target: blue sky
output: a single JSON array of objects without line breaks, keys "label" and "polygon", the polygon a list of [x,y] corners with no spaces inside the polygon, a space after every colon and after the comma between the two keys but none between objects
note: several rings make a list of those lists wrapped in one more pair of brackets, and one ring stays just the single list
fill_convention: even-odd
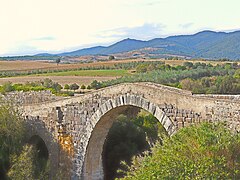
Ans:
[{"label": "blue sky", "polygon": [[171,35],[188,34],[192,34],[202,30],[229,31],[240,30],[240,0],[142,0],[0,0],[0,56],[15,55],[34,54],[42,52],[56,53],[66,51],[75,50],[80,48],[89,47],[96,45],[108,45],[125,38],[132,38],[146,40],[158,37],[165,37]]}]

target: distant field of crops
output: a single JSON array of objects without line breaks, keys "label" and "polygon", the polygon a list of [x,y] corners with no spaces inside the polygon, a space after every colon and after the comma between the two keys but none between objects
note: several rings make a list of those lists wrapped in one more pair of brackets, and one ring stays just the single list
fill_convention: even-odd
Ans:
[{"label": "distant field of crops", "polygon": [[131,74],[126,70],[121,69],[118,69],[114,70],[81,70],[60,72],[50,73],[41,74],[38,76],[83,76],[102,77],[106,77],[111,76],[109,77],[118,76],[125,76]]},{"label": "distant field of crops", "polygon": [[90,67],[104,67],[102,66],[109,67],[114,66],[114,64],[123,63],[135,62],[140,61],[150,61],[152,60],[136,59],[125,59],[127,60],[123,60],[103,61],[99,62],[83,63],[85,62],[73,63],[69,64],[65,63],[64,64],[60,63],[58,66],[55,62],[55,61],[50,62],[46,61],[28,61],[24,60],[18,61],[0,61],[0,71],[21,71],[40,70],[57,70],[70,69],[74,69]]},{"label": "distant field of crops", "polygon": [[84,63],[65,64],[61,64],[61,62],[58,66],[53,60],[53,62],[41,61],[23,61],[25,60],[19,61],[0,61],[0,71],[20,71],[41,70],[54,70],[73,69],[91,67],[100,67],[104,66],[107,67],[111,67],[115,65],[116,64],[127,63],[134,62],[149,61],[147,62],[154,61],[159,61],[164,62],[170,65],[181,65],[185,62],[187,61],[192,62],[201,62],[210,63],[214,65],[219,64],[224,62],[215,61],[187,60],[174,60],[154,59],[127,59],[125,60],[104,61],[100,62]]}]

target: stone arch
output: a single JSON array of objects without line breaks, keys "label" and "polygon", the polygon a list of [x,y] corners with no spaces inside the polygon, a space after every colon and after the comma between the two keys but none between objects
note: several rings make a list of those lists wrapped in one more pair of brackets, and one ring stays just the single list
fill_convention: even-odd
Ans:
[{"label": "stone arch", "polygon": [[82,168],[78,169],[82,171],[78,174],[82,174],[81,179],[93,180],[102,179],[104,178],[102,155],[104,143],[107,136],[108,132],[112,125],[113,119],[122,112],[123,112],[130,106],[137,107],[145,110],[153,114],[159,121],[163,126],[170,136],[176,131],[176,129],[173,123],[166,115],[161,109],[158,105],[151,102],[143,97],[136,95],[125,94],[112,99],[107,100],[105,103],[101,104],[89,120],[90,126],[88,126],[88,132],[86,136],[86,140],[85,147],[82,143],[84,149],[82,154],[83,154],[84,163]]},{"label": "stone arch", "polygon": [[44,121],[40,121],[38,116],[36,117],[27,116],[25,119],[27,123],[26,126],[28,132],[27,135],[28,139],[27,143],[34,143],[35,140],[37,140],[41,139],[44,143],[46,146],[48,153],[48,158],[50,162],[50,170],[51,168],[50,175],[51,180],[57,174],[59,163],[59,146],[56,140],[46,127],[43,122]]}]

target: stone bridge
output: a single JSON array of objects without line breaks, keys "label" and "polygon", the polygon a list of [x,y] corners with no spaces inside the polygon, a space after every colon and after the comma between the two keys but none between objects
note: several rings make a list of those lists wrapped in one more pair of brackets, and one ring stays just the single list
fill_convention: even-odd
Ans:
[{"label": "stone bridge", "polygon": [[[38,136],[44,141],[48,150],[52,176],[59,168],[67,174],[66,179],[82,179],[87,180],[104,179],[103,157],[102,156],[104,143],[109,130],[113,122],[119,114],[133,114],[140,108],[152,113],[164,127],[170,136],[175,133],[181,128],[204,121],[214,122],[219,121],[226,121],[229,127],[236,131],[240,131],[240,95],[194,95],[190,92],[157,84],[149,83],[126,83],[105,88],[81,95],[68,98],[52,98],[49,94],[47,99],[44,95],[29,94],[23,98],[19,103],[24,117],[28,123],[29,127],[29,134],[32,136]],[[17,97],[18,102],[22,98]]]}]

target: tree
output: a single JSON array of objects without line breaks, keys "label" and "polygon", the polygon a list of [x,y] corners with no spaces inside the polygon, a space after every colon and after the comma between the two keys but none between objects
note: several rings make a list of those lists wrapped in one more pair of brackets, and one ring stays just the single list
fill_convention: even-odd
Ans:
[{"label": "tree", "polygon": [[61,58],[57,58],[56,61],[57,65],[61,62]]},{"label": "tree", "polygon": [[24,121],[19,114],[13,107],[14,107],[11,103],[7,103],[1,100],[0,101],[0,168],[0,179],[5,177],[3,176],[5,176],[10,164],[10,156],[14,154],[18,154],[21,149],[22,144],[26,133],[25,128]]},{"label": "tree", "polygon": [[75,91],[75,90],[79,89],[79,84],[78,86],[75,82],[74,84],[71,84],[69,88],[70,88],[70,89]]},{"label": "tree", "polygon": [[52,87],[56,92],[60,92],[62,88],[62,87],[59,83],[55,82],[54,82],[52,86]]},{"label": "tree", "polygon": [[51,79],[47,78],[42,81],[44,82],[41,82],[43,86],[47,88],[51,88],[52,87],[54,82],[51,80]]},{"label": "tree", "polygon": [[136,67],[136,72],[140,73],[144,73],[147,72],[147,68],[148,68],[147,64],[141,64]]},{"label": "tree", "polygon": [[96,80],[94,80],[91,84],[91,88],[96,89],[100,89],[101,87],[101,83]]},{"label": "tree", "polygon": [[112,55],[110,55],[109,58],[109,60],[114,60],[116,58]]},{"label": "tree", "polygon": [[8,177],[11,179],[27,179],[31,180],[40,179],[49,179],[49,171],[50,173],[49,161],[44,160],[40,157],[39,152],[39,151],[36,146],[27,144],[28,145],[23,146],[23,148],[22,152],[18,155],[14,155],[12,158],[12,164],[10,169],[8,172]]},{"label": "tree", "polygon": [[86,89],[86,87],[83,83],[83,86],[82,84],[80,88],[82,89]]},{"label": "tree", "polygon": [[188,68],[189,69],[191,69],[193,67],[193,63],[191,62],[184,62],[183,65],[184,66]]},{"label": "tree", "polygon": [[88,84],[87,89],[91,89],[91,86],[89,85]]},{"label": "tree", "polygon": [[234,78],[239,79],[240,79],[240,69],[239,69],[237,70],[236,70],[234,74]]},{"label": "tree", "polygon": [[133,165],[129,167],[129,171],[123,179],[127,180],[134,179],[138,179],[142,180],[147,179],[195,179],[193,180],[202,179],[240,179],[240,136],[239,134],[230,132],[224,124],[216,124],[213,123],[209,124],[203,124],[200,126],[193,126],[181,129],[181,130],[170,138],[165,138],[163,145],[157,143],[152,149],[151,154],[145,154],[145,157],[141,156],[133,158]]},{"label": "tree", "polygon": [[33,147],[34,146],[25,145],[22,152],[18,157],[16,155],[13,159],[13,164],[8,173],[8,177],[11,179],[15,179],[24,180],[22,179],[34,180],[34,165],[33,163],[35,155],[36,157],[36,152]]},{"label": "tree", "polygon": [[234,82],[235,81],[233,77],[231,76],[224,76],[223,78],[219,78],[218,82],[217,80],[217,85],[219,93],[226,94],[230,94],[234,92],[235,91],[235,87]]},{"label": "tree", "polygon": [[1,92],[4,93],[14,91],[14,88],[11,82],[8,82],[4,83],[1,89]]},{"label": "tree", "polygon": [[149,151],[150,144],[155,143],[158,138],[158,133],[162,134],[162,130],[164,129],[157,119],[152,115],[142,110],[136,117],[130,119],[123,115],[118,116],[116,120],[113,124],[111,129],[109,131],[107,139],[105,146],[105,150],[104,155],[106,160],[105,163],[106,173],[105,175],[106,179],[111,179],[122,176],[123,174],[117,172],[117,169],[122,168],[124,169],[124,167],[121,167],[120,163],[123,159],[127,164],[131,164],[131,158],[135,155],[140,153],[148,149]]},{"label": "tree", "polygon": [[64,87],[64,89],[69,90],[70,88],[68,84],[65,84]]}]

